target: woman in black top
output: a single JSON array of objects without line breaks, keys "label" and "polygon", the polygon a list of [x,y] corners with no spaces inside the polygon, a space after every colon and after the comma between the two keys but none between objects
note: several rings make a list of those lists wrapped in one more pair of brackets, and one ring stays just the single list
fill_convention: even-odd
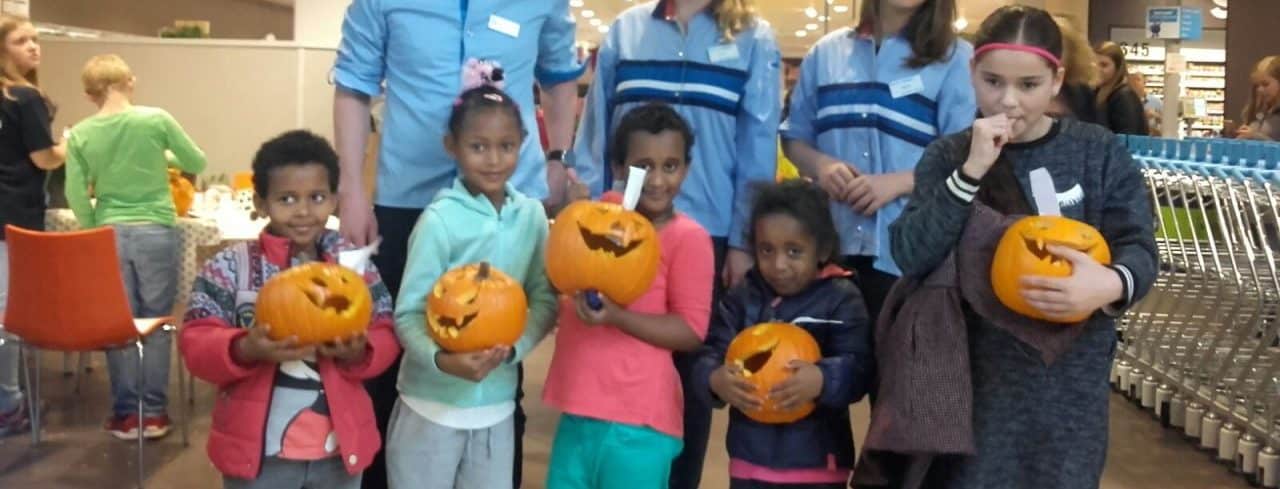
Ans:
[{"label": "woman in black top", "polygon": [[1100,123],[1117,134],[1149,135],[1144,110],[1143,101],[1133,92],[1128,83],[1128,71],[1123,50],[1117,43],[1105,42],[1095,50],[1098,68],[1101,81],[1095,99]]},{"label": "woman in black top", "polygon": [[[46,201],[44,186],[46,171],[62,167],[66,147],[54,143],[51,132],[51,104],[36,86],[40,52],[35,28],[28,21],[8,16],[0,16],[0,92],[0,216],[0,311],[4,308],[7,297],[8,268],[7,249],[4,244],[4,226],[10,224],[28,229],[43,230]],[[0,436],[20,432],[29,423],[18,386],[18,354],[15,342],[0,344]]]}]

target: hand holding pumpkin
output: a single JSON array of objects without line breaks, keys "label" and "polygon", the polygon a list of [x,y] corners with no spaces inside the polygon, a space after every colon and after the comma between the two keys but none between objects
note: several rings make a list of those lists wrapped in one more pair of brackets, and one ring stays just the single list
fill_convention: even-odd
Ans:
[{"label": "hand holding pumpkin", "polygon": [[792,372],[790,376],[772,388],[768,395],[770,400],[774,401],[780,410],[791,410],[813,401],[821,394],[824,381],[823,372],[813,363],[797,359],[789,361],[786,368]]},{"label": "hand holding pumpkin", "polygon": [[743,369],[735,365],[722,365],[711,373],[710,382],[710,388],[717,397],[731,406],[744,412],[760,410],[763,406],[763,402],[756,395],[756,388],[743,374]]},{"label": "hand holding pumpkin", "polygon": [[305,359],[315,353],[315,346],[298,346],[298,341],[296,337],[291,337],[281,340],[272,340],[269,334],[270,326],[266,324],[258,324],[248,330],[248,334],[240,337],[233,345],[233,356],[236,361],[243,364],[268,363],[280,363]]},{"label": "hand holding pumpkin", "polygon": [[1114,270],[1104,266],[1087,254],[1064,246],[1056,245],[1046,245],[1047,251],[1070,262],[1073,270],[1070,276],[1060,278],[1039,276],[1024,276],[1021,281],[1023,297],[1029,305],[1040,311],[1050,319],[1072,319],[1086,317],[1102,307],[1120,300],[1123,293],[1121,279]]},{"label": "hand holding pumpkin", "polygon": [[463,353],[450,353],[442,350],[436,353],[435,359],[437,367],[442,371],[453,376],[474,382],[480,382],[494,369],[507,360],[512,352],[511,347],[497,346],[485,350]]},{"label": "hand holding pumpkin", "polygon": [[598,310],[592,308],[588,302],[586,294],[582,292],[579,292],[574,295],[574,306],[579,319],[588,325],[613,324],[618,324],[618,316],[622,313],[623,309],[606,296],[602,294],[597,295],[602,307]]},{"label": "hand holding pumpkin", "polygon": [[362,333],[345,339],[340,338],[326,343],[322,343],[317,346],[317,352],[322,356],[329,357],[341,363],[358,363],[363,360],[366,354],[367,346],[367,336]]}]

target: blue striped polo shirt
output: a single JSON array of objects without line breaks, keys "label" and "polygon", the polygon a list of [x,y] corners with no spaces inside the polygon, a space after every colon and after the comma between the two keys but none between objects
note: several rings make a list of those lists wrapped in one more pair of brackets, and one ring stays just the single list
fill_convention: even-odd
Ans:
[{"label": "blue striped polo shirt", "polygon": [[780,56],[771,27],[763,19],[734,36],[732,41],[724,40],[713,16],[706,10],[695,15],[684,30],[671,18],[670,0],[662,0],[635,6],[617,16],[599,50],[596,75],[589,93],[570,162],[595,195],[607,190],[613,178],[609,171],[608,146],[614,128],[624,113],[639,104],[654,101],[668,102],[688,121],[695,135],[690,171],[676,200],[676,207],[702,225],[714,237],[726,237],[731,246],[742,249],[750,205],[750,187],[755,182],[773,180],[776,169],[777,129],[781,106]]},{"label": "blue striped polo shirt", "polygon": [[[781,124],[782,138],[804,141],[823,153],[852,165],[861,174],[883,174],[913,170],[927,145],[941,136],[971,127],[976,111],[969,66],[973,48],[966,42],[958,39],[949,58],[920,68],[910,68],[904,63],[912,54],[910,41],[900,36],[885,37],[878,50],[873,36],[860,34],[852,28],[843,28],[824,37],[813,46],[802,62],[800,76],[791,96],[789,118]],[[832,202],[832,212],[841,240],[842,255],[876,256],[874,266],[878,270],[895,275],[901,274],[890,253],[888,227],[904,210],[906,201],[904,197],[891,202],[870,217],[854,212],[849,204]]]}]

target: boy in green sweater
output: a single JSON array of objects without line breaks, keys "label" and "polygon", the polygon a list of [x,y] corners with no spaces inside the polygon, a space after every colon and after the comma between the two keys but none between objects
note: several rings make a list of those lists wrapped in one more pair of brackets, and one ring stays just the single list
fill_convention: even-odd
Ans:
[{"label": "boy in green sweater", "polygon": [[[155,317],[172,315],[176,295],[180,247],[173,203],[168,184],[166,149],[174,154],[173,164],[186,173],[200,173],[206,166],[205,156],[170,115],[162,109],[132,105],[131,100],[135,78],[127,64],[117,55],[104,55],[91,58],[81,74],[86,94],[100,111],[74,126],[68,142],[66,192],[67,202],[83,229],[109,225],[115,228],[118,256],[134,317]],[[166,412],[171,336],[160,331],[144,340],[148,353],[142,367],[146,373],[141,393],[137,388],[138,365],[132,354],[124,349],[107,352],[113,407],[105,428],[118,439],[161,438],[171,430]],[[138,395],[144,400],[144,416],[140,420],[135,412]]]}]

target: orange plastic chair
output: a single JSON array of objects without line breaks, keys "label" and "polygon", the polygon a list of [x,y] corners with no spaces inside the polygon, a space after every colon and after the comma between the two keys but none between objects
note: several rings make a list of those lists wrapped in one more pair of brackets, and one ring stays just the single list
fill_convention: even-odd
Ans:
[{"label": "orange plastic chair", "polygon": [[[145,354],[142,339],[159,330],[172,330],[173,317],[137,318],[132,317],[119,266],[114,229],[105,227],[84,231],[57,233],[37,232],[7,225],[4,231],[9,261],[9,290],[3,325],[0,329],[26,346],[64,352],[101,351],[130,346],[137,347],[139,371]],[[28,369],[26,377],[31,420],[33,444],[39,444],[39,376]],[[144,477],[143,464],[144,437],[138,434],[138,487],[142,487]],[[186,421],[188,417],[184,409],[182,424],[184,446],[188,440]],[[141,420],[144,405],[143,396],[139,395],[137,410]],[[143,380],[140,374],[139,391]]]}]

